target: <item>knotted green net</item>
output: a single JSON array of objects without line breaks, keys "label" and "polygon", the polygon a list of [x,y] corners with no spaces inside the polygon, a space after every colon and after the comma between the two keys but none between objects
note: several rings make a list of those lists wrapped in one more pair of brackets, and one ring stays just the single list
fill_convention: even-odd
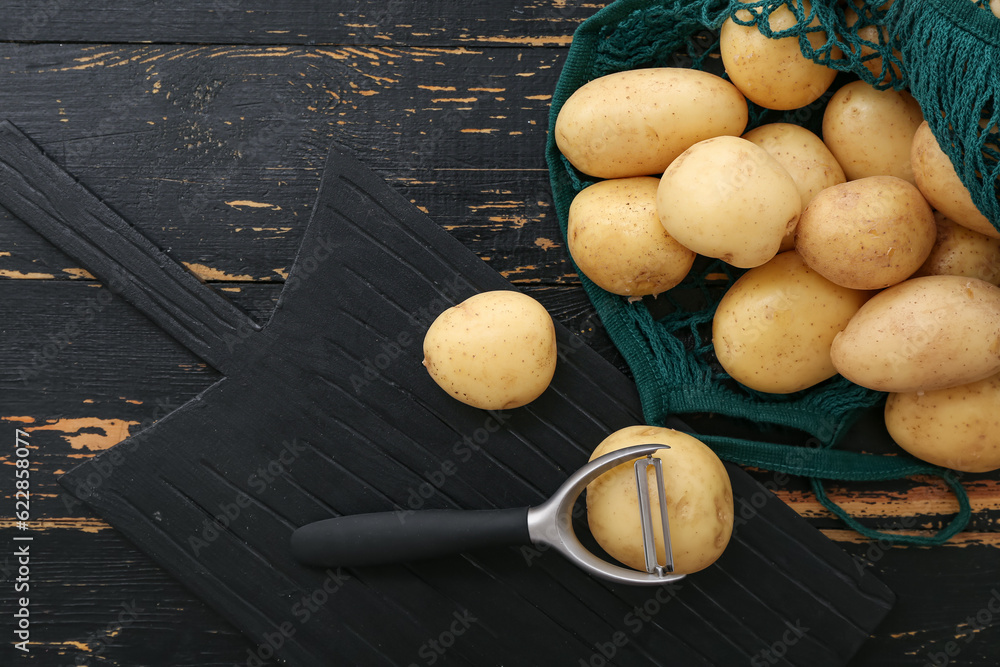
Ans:
[{"label": "knotted green net", "polygon": [[[777,112],[750,105],[749,129],[768,122],[792,122],[819,132],[825,102],[842,81],[860,78],[879,88],[908,88],[920,104],[930,127],[981,211],[997,226],[1000,216],[997,187],[1000,182],[1000,106],[994,102],[1000,90],[1000,22],[980,0],[852,0],[849,6],[830,0],[814,0],[812,6],[799,0],[616,0],[578,27],[552,100],[546,156],[557,216],[565,236],[569,206],[575,194],[593,182],[566,162],[555,145],[553,127],[563,103],[578,87],[595,78],[621,70],[661,66],[698,68],[725,75],[718,54],[718,30],[727,18],[755,26],[768,37],[798,36],[803,55],[842,72],[826,96],[804,109]],[[820,502],[858,532],[893,543],[936,544],[944,542],[964,528],[971,515],[967,494],[953,472],[926,464],[902,453],[880,455],[845,451],[834,447],[857,416],[885,399],[883,394],[859,387],[838,376],[812,388],[786,396],[756,392],[731,380],[714,359],[710,331],[715,308],[724,291],[741,272],[719,261],[701,258],[684,282],[667,293],[637,301],[605,292],[581,274],[583,285],[608,332],[633,372],[648,424],[663,424],[670,415],[724,415],[744,425],[740,436],[699,434],[722,458],[743,465],[809,478]],[[933,536],[887,534],[868,528],[835,504],[824,491],[823,480],[872,481],[904,478],[916,475],[939,475],[955,491],[960,510],[946,526]],[[788,6],[798,24],[784,31],[771,31],[767,17],[780,6]],[[802,432],[800,445],[781,444],[782,434]],[[823,32],[825,40],[809,42],[810,32]]]}]

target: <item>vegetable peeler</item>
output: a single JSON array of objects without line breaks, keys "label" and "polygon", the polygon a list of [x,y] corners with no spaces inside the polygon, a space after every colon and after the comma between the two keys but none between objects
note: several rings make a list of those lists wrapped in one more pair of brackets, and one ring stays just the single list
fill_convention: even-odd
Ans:
[{"label": "vegetable peeler", "polygon": [[[685,575],[674,573],[666,503],[663,492],[658,494],[666,563],[660,564],[657,558],[647,477],[648,467],[653,466],[657,485],[663,487],[661,460],[652,456],[655,451],[670,448],[662,444],[644,444],[621,449],[601,456],[574,472],[546,502],[534,507],[496,510],[432,510],[383,512],[336,517],[304,525],[292,533],[291,547],[294,558],[304,564],[323,567],[380,565],[434,557],[480,548],[525,544],[553,547],[579,567],[599,577],[619,583],[655,585],[682,579]],[[572,525],[572,512],[576,501],[588,484],[607,471],[630,460],[635,460],[634,464],[639,497],[646,571],[642,572],[613,564],[593,554],[577,538]]]}]

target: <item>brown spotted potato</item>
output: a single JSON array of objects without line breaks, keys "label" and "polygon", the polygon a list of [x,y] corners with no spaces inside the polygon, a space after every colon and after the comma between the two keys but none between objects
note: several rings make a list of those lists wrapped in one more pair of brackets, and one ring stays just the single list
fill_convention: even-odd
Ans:
[{"label": "brown spotted potato", "polygon": [[424,365],[432,378],[439,386],[460,401],[478,408],[499,410],[520,407],[538,398],[549,385],[554,374],[557,358],[557,348],[553,321],[544,307],[530,296],[511,290],[499,290],[477,294],[444,311],[432,323],[423,340]]},{"label": "brown spotted potato", "polygon": [[659,175],[683,151],[700,140],[721,135],[740,135],[746,128],[748,113],[747,101],[732,84],[713,74],[692,69],[663,67],[632,70],[611,74],[592,80],[575,91],[566,101],[558,114],[554,130],[556,145],[572,165],[585,174],[599,178]]},{"label": "brown spotted potato", "polygon": [[[658,488],[652,470],[647,471],[654,527],[660,524],[659,493],[665,494],[675,572],[687,574],[705,569],[722,555],[731,537],[734,523],[734,502],[730,480],[724,464],[707,445],[690,435],[669,428],[638,425],[624,428],[611,434],[596,448],[590,459],[627,447],[643,444],[662,444],[670,446],[653,454],[662,461],[664,488]],[[600,476],[587,487],[587,511],[590,530],[601,547],[611,556],[627,566],[645,571],[645,563],[636,477],[632,462],[627,462]],[[665,562],[664,541],[661,532],[654,530],[658,562]]]},{"label": "brown spotted potato", "polygon": [[659,222],[656,207],[656,197],[659,180],[652,177],[634,177],[601,181],[582,190],[572,201],[568,214],[567,238],[569,251],[581,272],[604,290],[619,295],[637,297],[659,294],[679,284],[691,269],[696,255],[672,238]]},{"label": "brown spotted potato", "polygon": [[808,267],[796,252],[788,251],[778,255],[764,265],[749,270],[736,281],[720,301],[713,320],[713,344],[717,359],[729,375],[739,382],[758,391],[785,394],[806,389],[837,374],[829,353],[835,336],[846,327],[851,318],[870,296],[868,292],[850,289],[832,283]]}]

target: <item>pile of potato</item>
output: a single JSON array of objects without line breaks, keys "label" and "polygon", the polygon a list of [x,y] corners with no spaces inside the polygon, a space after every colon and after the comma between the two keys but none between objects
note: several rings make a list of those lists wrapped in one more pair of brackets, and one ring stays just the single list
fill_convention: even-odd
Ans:
[{"label": "pile of potato", "polygon": [[[823,108],[822,138],[799,125],[775,123],[747,131],[748,99],[769,109],[790,110],[813,104],[829,89],[837,73],[802,56],[796,37],[773,40],[730,20],[721,29],[720,54],[729,80],[699,70],[649,67],[596,78],[576,91],[562,106],[554,128],[558,148],[574,167],[598,182],[580,192],[570,206],[567,233],[569,251],[581,272],[606,291],[633,298],[661,294],[682,282],[699,254],[748,270],[729,287],[713,320],[713,345],[720,364],[737,381],[757,391],[785,394],[807,389],[839,373],[858,385],[889,393],[885,421],[894,440],[907,451],[934,464],[976,473],[1000,468],[1000,236],[978,209],[924,120],[919,105],[907,91],[879,91],[860,80],[841,86]],[[777,31],[795,22],[784,7],[771,14],[771,27]],[[880,59],[865,62],[874,73],[883,70]],[[826,41],[824,33],[810,33],[816,47]]]}]

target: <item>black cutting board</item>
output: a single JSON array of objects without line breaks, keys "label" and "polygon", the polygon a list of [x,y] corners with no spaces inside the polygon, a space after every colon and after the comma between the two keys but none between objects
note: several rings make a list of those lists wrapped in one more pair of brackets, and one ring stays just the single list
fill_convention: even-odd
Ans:
[{"label": "black cutting board", "polygon": [[[158,265],[162,256],[64,174],[26,149],[5,161],[3,204],[37,229],[76,223],[81,230],[65,238],[49,233],[70,254],[81,242],[122,293],[227,376],[156,424],[64,475],[64,485],[248,635],[259,646],[247,661],[274,656],[292,665],[730,665],[741,664],[844,665],[888,611],[895,597],[886,587],[740,469],[729,465],[739,519],[732,541],[719,563],[669,588],[627,587],[594,579],[551,552],[511,548],[402,565],[332,572],[300,566],[289,557],[288,538],[295,527],[333,515],[416,507],[485,509],[537,504],[551,494],[611,430],[642,422],[636,388],[616,368],[557,325],[562,352],[553,383],[542,397],[525,408],[492,414],[460,404],[436,387],[422,367],[420,341],[433,315],[476,292],[513,287],[342,149],[333,148],[298,258],[271,319],[264,327],[241,327],[242,317],[219,303],[217,295],[160,265],[146,278],[139,257]],[[128,239],[110,261],[94,250],[104,233]],[[42,195],[61,185],[58,203]],[[90,222],[67,223],[81,209]],[[185,317],[187,307],[205,312]]]}]

